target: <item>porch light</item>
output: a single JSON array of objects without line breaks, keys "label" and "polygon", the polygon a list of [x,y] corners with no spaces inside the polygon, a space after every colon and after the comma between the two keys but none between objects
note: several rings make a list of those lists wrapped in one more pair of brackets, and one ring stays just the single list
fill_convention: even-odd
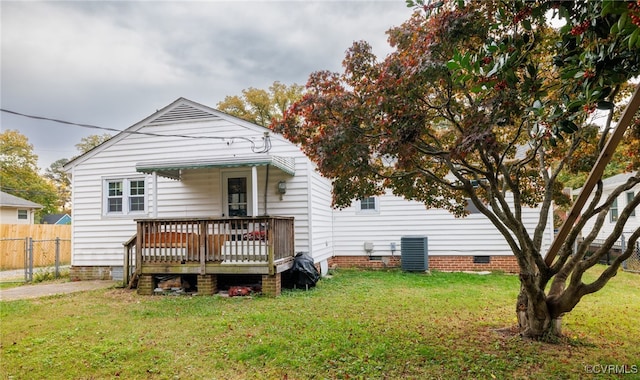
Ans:
[{"label": "porch light", "polygon": [[284,181],[279,181],[277,187],[279,195],[280,193],[280,198],[282,201],[282,197],[285,193],[286,194],[287,189],[286,188],[286,182]]}]

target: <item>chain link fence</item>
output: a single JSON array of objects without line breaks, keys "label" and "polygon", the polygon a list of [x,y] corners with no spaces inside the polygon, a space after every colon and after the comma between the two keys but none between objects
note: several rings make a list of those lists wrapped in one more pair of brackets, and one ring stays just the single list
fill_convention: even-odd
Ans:
[{"label": "chain link fence", "polygon": [[[624,233],[620,238],[611,248],[599,261],[602,264],[609,265],[627,249],[627,243],[625,235]],[[630,257],[622,262],[622,269],[626,271],[640,273],[640,242],[636,242],[635,245],[634,250]],[[590,245],[590,252],[588,252],[587,256],[605,244],[605,239],[595,239]]]},{"label": "chain link fence", "polygon": [[623,262],[622,266],[625,271],[640,273],[640,242],[636,242],[634,251],[630,257]]},{"label": "chain link fence", "polygon": [[34,274],[47,277],[57,278],[61,276],[61,270],[70,264],[71,254],[71,240],[58,238],[37,240],[27,236],[27,238],[6,238],[0,239],[0,255],[2,259],[0,265],[3,275],[2,277],[14,280],[20,280],[19,274],[24,273],[24,282],[32,282],[34,279]]}]

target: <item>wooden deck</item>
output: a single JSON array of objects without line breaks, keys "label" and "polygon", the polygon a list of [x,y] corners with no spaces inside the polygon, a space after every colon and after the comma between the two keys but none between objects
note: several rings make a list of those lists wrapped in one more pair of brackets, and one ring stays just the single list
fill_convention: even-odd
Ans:
[{"label": "wooden deck", "polygon": [[293,263],[294,255],[294,221],[292,217],[244,217],[240,218],[217,218],[141,219],[137,220],[137,233],[128,241],[124,243],[124,279],[127,284],[132,275],[187,274],[207,275],[216,274],[251,274],[274,275],[289,269]]}]

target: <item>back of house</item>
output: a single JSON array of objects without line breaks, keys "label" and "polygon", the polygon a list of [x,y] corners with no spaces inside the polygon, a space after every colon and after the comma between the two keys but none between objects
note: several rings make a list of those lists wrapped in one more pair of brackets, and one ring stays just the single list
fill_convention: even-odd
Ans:
[{"label": "back of house", "polygon": [[[430,269],[446,271],[477,271],[494,270],[517,273],[519,269],[515,257],[504,238],[485,216],[473,208],[469,208],[470,214],[463,218],[457,218],[443,209],[426,209],[424,205],[418,202],[405,200],[388,192],[381,196],[354,201],[351,207],[335,211],[334,222],[334,256],[331,263],[338,266],[352,266],[373,268],[400,267],[403,253],[414,261],[415,243],[426,252],[426,266]],[[539,208],[522,207],[522,218],[529,231],[533,231],[540,216]],[[541,252],[545,253],[553,240],[553,226],[551,215],[547,221]],[[402,248],[402,241],[411,242],[412,247]]]},{"label": "back of house", "polygon": [[[401,266],[404,241],[423,239],[429,269],[450,270],[499,270],[517,272],[517,265],[509,247],[491,223],[481,214],[472,212],[467,218],[455,218],[444,210],[428,209],[420,204],[390,194],[354,201],[352,207],[338,211],[331,207],[331,181],[321,176],[313,164],[297,146],[269,130],[180,97],[174,102],[64,166],[72,174],[73,230],[73,247],[71,275],[74,279],[125,278],[125,256],[137,262],[131,264],[143,274],[162,272],[205,276],[220,273],[250,273],[274,276],[286,269],[297,252],[307,252],[324,275],[331,266],[350,266],[379,268]],[[531,232],[539,217],[539,209],[524,208],[523,217]],[[552,242],[554,228],[549,220],[543,251]],[[291,230],[275,233],[276,223],[291,223]],[[260,266],[264,258],[269,266]],[[126,250],[137,244],[134,252]],[[150,263],[146,269],[139,266]]]},{"label": "back of house", "polygon": [[[210,218],[246,218],[270,216],[292,217],[295,222],[295,249],[312,253],[317,260],[327,260],[331,255],[331,234],[330,183],[313,170],[311,163],[296,146],[263,128],[186,99],[181,98],[97,147],[67,164],[65,168],[71,173],[73,193],[73,254],[71,276],[78,279],[123,278],[123,244],[138,233],[137,221],[155,219],[200,220]],[[317,243],[311,241],[312,233]]]}]

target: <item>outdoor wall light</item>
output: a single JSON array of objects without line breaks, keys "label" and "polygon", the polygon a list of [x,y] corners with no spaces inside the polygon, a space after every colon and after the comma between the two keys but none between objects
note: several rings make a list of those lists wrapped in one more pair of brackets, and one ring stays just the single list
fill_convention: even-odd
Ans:
[{"label": "outdoor wall light", "polygon": [[279,194],[280,194],[280,198],[282,201],[282,197],[285,193],[286,194],[287,189],[286,186],[286,182],[284,181],[279,181],[277,185],[277,189]]}]

